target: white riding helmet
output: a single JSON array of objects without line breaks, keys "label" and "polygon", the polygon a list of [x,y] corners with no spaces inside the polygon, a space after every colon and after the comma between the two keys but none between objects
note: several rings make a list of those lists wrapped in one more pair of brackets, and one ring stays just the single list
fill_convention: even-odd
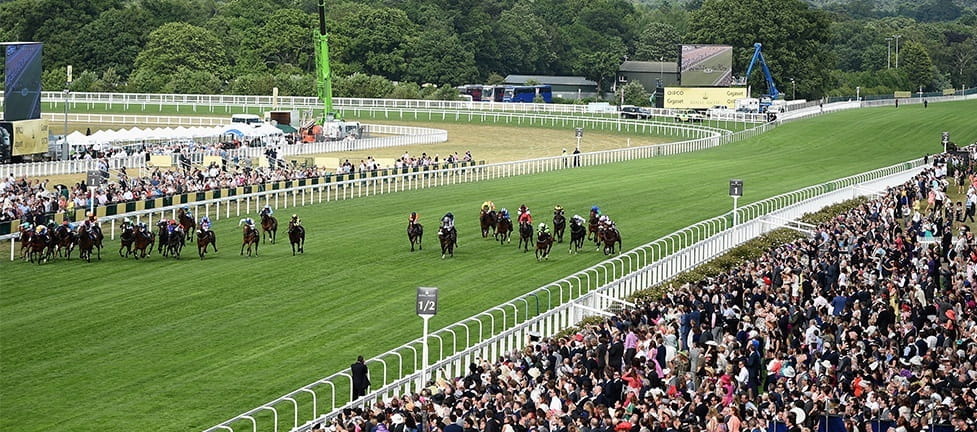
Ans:
[{"label": "white riding helmet", "polygon": [[541,231],[547,228],[546,224],[544,223],[540,223],[539,226],[539,230],[541,230]]}]

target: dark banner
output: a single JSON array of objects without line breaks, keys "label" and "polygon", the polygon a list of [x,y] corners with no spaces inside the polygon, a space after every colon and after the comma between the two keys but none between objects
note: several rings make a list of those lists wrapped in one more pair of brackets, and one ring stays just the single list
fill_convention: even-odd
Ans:
[{"label": "dark banner", "polygon": [[5,56],[4,120],[9,121],[36,119],[40,118],[40,107],[42,60],[42,43],[9,43],[3,45]]}]

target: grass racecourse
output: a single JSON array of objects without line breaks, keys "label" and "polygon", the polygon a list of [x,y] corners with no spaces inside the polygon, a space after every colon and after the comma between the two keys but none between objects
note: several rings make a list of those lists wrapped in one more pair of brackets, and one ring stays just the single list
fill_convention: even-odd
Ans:
[{"label": "grass racecourse", "polygon": [[[412,307],[416,286],[440,287],[440,312],[431,322],[433,330],[470,316],[604,259],[592,250],[571,257],[559,246],[548,261],[540,263],[511,244],[504,246],[478,236],[477,208],[486,198],[512,210],[525,202],[537,216],[548,220],[553,204],[563,204],[572,216],[598,204],[619,223],[627,250],[685,226],[730,210],[727,182],[732,177],[745,179],[744,204],[776,194],[940,151],[940,132],[949,130],[955,143],[977,142],[976,101],[841,112],[785,125],[757,138],[697,153],[357,199],[279,211],[280,220],[299,212],[309,232],[306,255],[291,257],[287,241],[261,247],[258,258],[241,258],[236,218],[216,222],[220,252],[201,261],[189,252],[179,261],[155,256],[146,261],[122,260],[117,254],[118,241],[111,242],[101,262],[59,261],[42,265],[0,260],[0,431],[117,431],[150,428],[161,431],[193,431],[203,429],[334,372],[345,370],[358,354],[371,357],[421,335],[421,324]],[[434,231],[435,220],[447,211],[456,213],[460,246],[453,259],[441,260]],[[410,253],[404,229],[408,212],[418,211],[427,228],[424,251]]]}]

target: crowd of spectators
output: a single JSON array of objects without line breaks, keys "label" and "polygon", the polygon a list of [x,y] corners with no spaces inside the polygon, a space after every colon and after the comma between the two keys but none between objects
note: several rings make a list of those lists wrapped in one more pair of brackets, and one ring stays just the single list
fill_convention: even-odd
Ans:
[{"label": "crowd of spectators", "polygon": [[977,308],[974,291],[977,275],[977,241],[954,204],[933,199],[962,178],[961,188],[975,189],[973,175],[954,175],[960,161],[937,158],[935,166],[883,195],[817,226],[813,235],[776,247],[716,277],[672,289],[660,300],[645,302],[566,337],[538,339],[523,350],[473,362],[464,376],[438,378],[419,393],[379,401],[366,409],[347,410],[324,429],[345,432],[397,432],[421,430],[423,412],[428,412],[430,429],[445,432],[709,432],[776,431],[803,432],[817,430],[819,422],[831,420],[829,431],[974,431],[977,414]]},{"label": "crowd of spectators", "polygon": [[[109,172],[109,158],[119,155],[108,150],[94,153],[99,163],[97,170],[106,174],[109,181],[97,187],[94,198],[96,206],[139,200],[153,199],[180,194],[319,177],[336,174],[373,171],[384,168],[372,156],[362,161],[355,171],[348,159],[335,170],[290,164],[270,153],[271,167],[253,167],[234,158],[222,160],[221,164],[213,163],[206,167],[197,167],[182,159],[179,167],[146,169],[142,176],[132,175],[125,169]],[[53,184],[48,180],[24,177],[18,178],[10,174],[0,182],[0,222],[18,219],[35,223],[45,223],[55,212],[72,214],[75,209],[91,207],[90,195],[87,183],[77,182],[72,185]],[[406,154],[396,162],[398,168],[412,166],[422,167],[437,164],[440,156],[429,157],[425,154],[415,159]],[[456,153],[445,159],[446,163],[472,159],[469,151],[462,158]],[[166,146],[146,150],[164,153],[173,150]]]}]

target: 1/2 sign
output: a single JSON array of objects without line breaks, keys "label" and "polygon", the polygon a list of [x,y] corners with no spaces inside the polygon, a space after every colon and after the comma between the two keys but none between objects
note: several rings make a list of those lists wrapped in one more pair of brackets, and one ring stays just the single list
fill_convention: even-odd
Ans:
[{"label": "1/2 sign", "polygon": [[430,287],[418,287],[416,299],[416,314],[422,316],[432,316],[436,314],[438,301],[438,288]]}]

